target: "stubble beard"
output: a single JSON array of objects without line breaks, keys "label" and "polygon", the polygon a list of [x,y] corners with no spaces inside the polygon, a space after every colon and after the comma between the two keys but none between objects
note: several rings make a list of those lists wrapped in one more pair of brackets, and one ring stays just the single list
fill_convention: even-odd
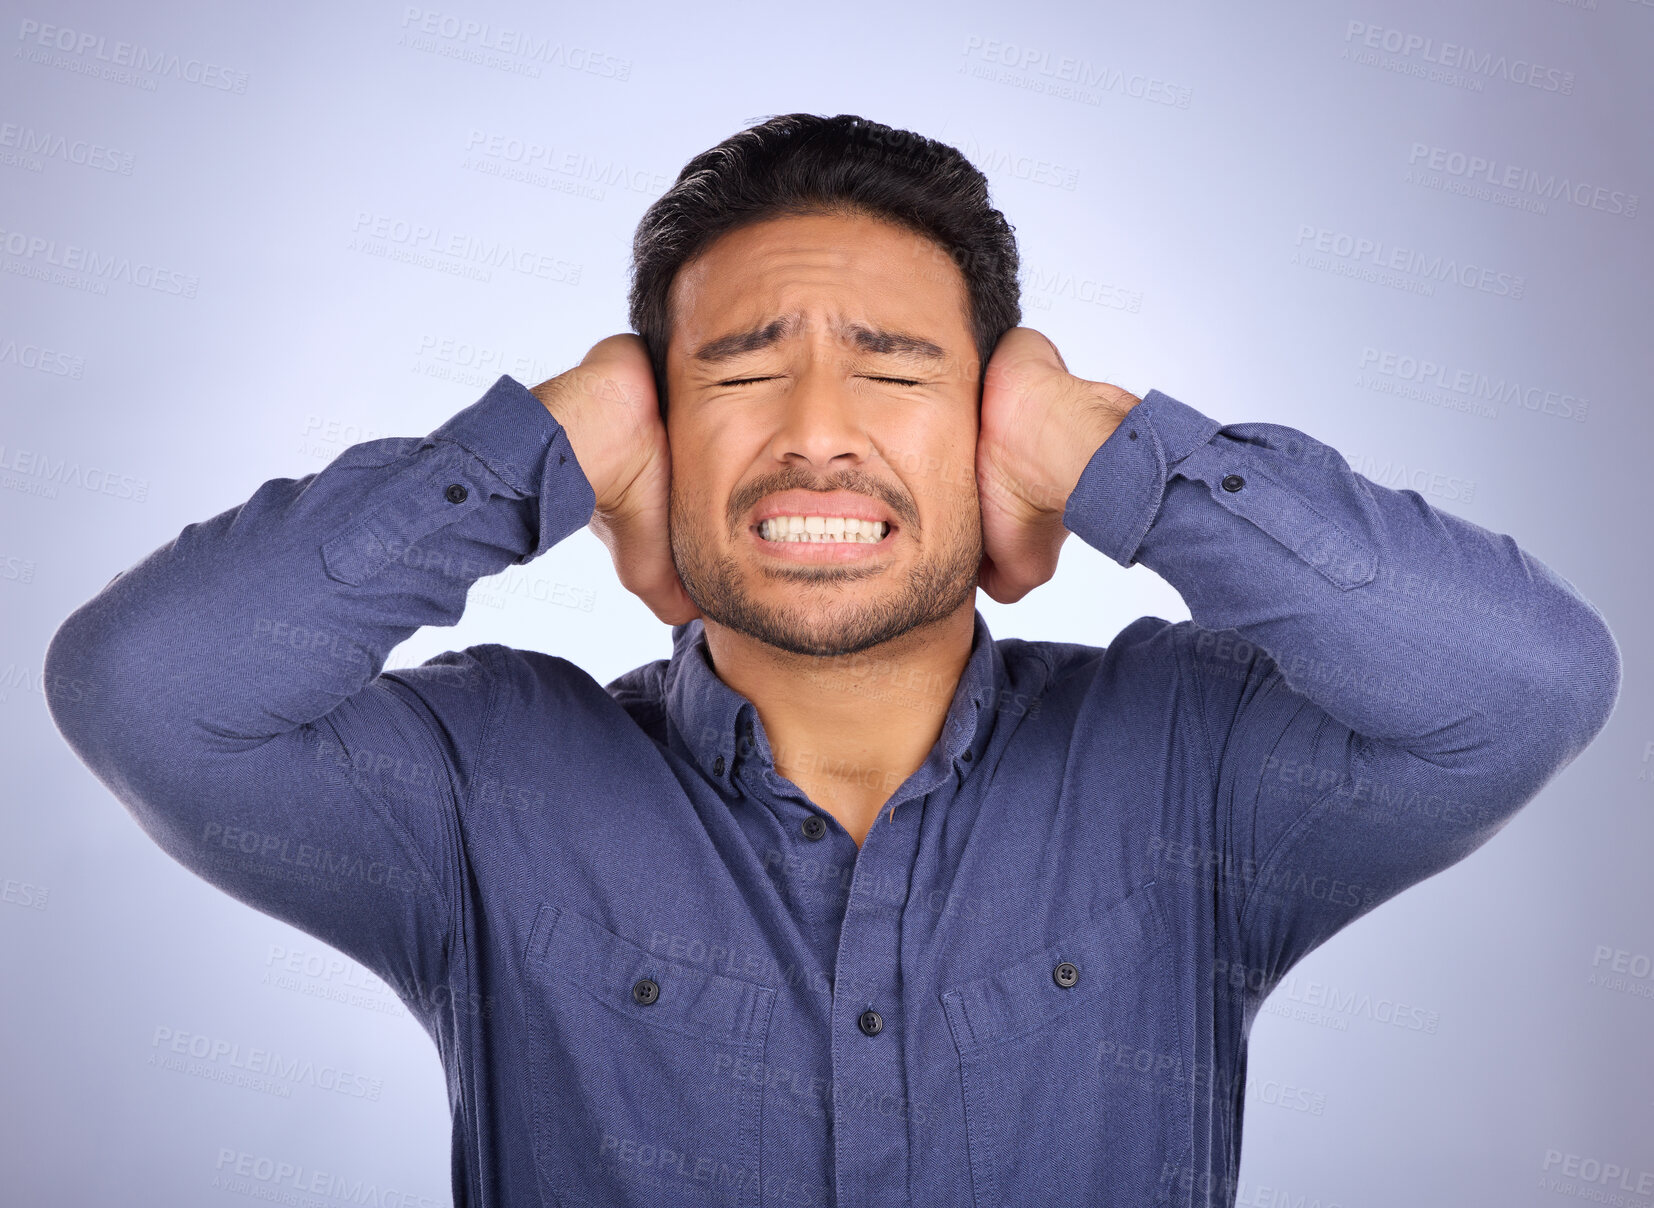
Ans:
[{"label": "stubble beard", "polygon": [[[974,599],[983,550],[979,511],[965,508],[942,540],[892,587],[893,572],[855,563],[836,565],[780,565],[772,569],[746,571],[734,553],[717,554],[690,516],[706,514],[689,508],[673,490],[669,507],[669,544],[678,575],[703,617],[790,654],[830,657],[858,653],[945,618]],[[772,604],[759,599],[746,588],[750,577],[785,585],[786,603]],[[856,583],[886,581],[864,589]]]}]

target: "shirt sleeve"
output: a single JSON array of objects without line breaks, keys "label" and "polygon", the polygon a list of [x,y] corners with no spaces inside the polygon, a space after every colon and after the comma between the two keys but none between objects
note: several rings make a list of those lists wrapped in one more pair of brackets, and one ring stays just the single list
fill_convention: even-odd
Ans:
[{"label": "shirt sleeve", "polygon": [[397,987],[416,1013],[422,1001],[440,1004],[460,883],[458,816],[499,677],[484,646],[441,655],[416,668],[380,673],[389,652],[422,626],[457,624],[474,580],[531,560],[589,521],[595,498],[560,425],[526,387],[504,375],[482,397],[423,438],[389,438],[352,445],[317,474],[267,481],[243,504],[196,524],[118,575],[60,625],[48,646],[43,673],[53,721],[76,754],[168,854],[231,896],[328,942]]},{"label": "shirt sleeve", "polygon": [[1621,675],[1620,649],[1600,613],[1569,583],[1511,539],[1434,507],[1413,490],[1386,489],[1352,470],[1339,452],[1290,427],[1267,423],[1221,424],[1188,405],[1152,389],[1092,456],[1066,505],[1064,525],[1121,565],[1145,564],[1179,591],[1193,619],[1179,627],[1182,664],[1207,748],[1215,815],[1213,849],[1193,856],[1216,888],[1232,969],[1263,994],[1315,946],[1392,895],[1457,861],[1485,842],[1596,736],[1616,705]]}]

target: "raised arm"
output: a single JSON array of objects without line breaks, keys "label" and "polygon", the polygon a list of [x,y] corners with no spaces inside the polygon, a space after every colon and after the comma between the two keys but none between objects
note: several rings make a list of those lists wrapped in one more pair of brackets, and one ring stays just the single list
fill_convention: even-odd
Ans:
[{"label": "raised arm", "polygon": [[1153,389],[1096,450],[1066,504],[1064,525],[1122,565],[1145,564],[1179,590],[1194,620],[1181,633],[1208,746],[1216,795],[1216,851],[1202,854],[1231,913],[1233,960],[1256,974],[1254,989],[1265,990],[1309,950],[1386,898],[1453,863],[1489,839],[1602,729],[1618,697],[1619,649],[1601,614],[1566,581],[1511,539],[1434,507],[1412,490],[1389,490],[1354,472],[1337,451],[1290,427],[1267,423],[1224,424]]},{"label": "raised arm", "polygon": [[[470,765],[492,704],[497,648],[483,646],[441,655],[416,668],[380,674],[388,652],[422,626],[456,624],[475,580],[536,557],[592,519],[598,496],[554,407],[576,409],[596,358],[615,360],[615,345],[605,340],[578,369],[531,392],[508,376],[424,438],[388,438],[351,446],[318,474],[266,482],[243,504],[194,525],[122,573],[61,624],[48,647],[45,672],[51,716],[74,751],[167,853],[235,898],[313,934],[363,963],[411,998],[447,983],[446,959],[462,873],[458,814],[479,770]],[[655,407],[641,350],[621,347],[629,387],[604,404],[650,415]],[[583,437],[606,490],[613,470],[601,427],[583,410]],[[664,494],[665,473],[646,474]]]},{"label": "raised arm", "polygon": [[1144,397],[1070,376],[1045,337],[1020,327],[1003,337],[985,376],[978,463],[986,543],[984,584],[997,599],[1013,600],[1049,576],[1069,531],[1122,565],[1145,564],[1179,590],[1194,620],[1177,627],[1182,669],[1199,712],[1214,793],[1211,851],[1179,852],[1167,875],[1201,867],[1214,879],[1228,959],[1254,992],[1265,992],[1305,953],[1379,902],[1461,858],[1486,841],[1592,740],[1613,712],[1621,677],[1620,651],[1602,616],[1565,580],[1505,536],[1433,507],[1414,491],[1383,488],[1353,471],[1339,452],[1290,427],[1266,423],[1224,424],[1155,389]]}]

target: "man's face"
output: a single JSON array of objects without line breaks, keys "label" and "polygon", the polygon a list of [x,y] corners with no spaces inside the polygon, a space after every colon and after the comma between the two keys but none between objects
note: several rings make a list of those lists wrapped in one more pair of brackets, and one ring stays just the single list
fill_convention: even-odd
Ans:
[{"label": "man's face", "polygon": [[[973,601],[983,546],[975,472],[979,385],[964,277],[935,243],[887,223],[865,217],[811,216],[768,219],[726,234],[677,274],[672,287],[673,328],[667,351],[668,435],[672,461],[669,537],[678,574],[704,617],[791,653],[831,656],[858,652],[951,614]],[[877,542],[854,542],[827,518],[880,519],[889,526]],[[822,542],[778,540],[802,515],[806,531],[823,527]]]}]

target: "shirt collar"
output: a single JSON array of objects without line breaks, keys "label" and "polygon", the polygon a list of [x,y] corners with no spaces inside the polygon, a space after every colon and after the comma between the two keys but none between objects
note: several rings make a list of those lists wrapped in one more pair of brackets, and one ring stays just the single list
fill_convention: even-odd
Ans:
[{"label": "shirt collar", "polygon": [[[673,652],[666,669],[664,687],[667,713],[672,726],[671,746],[690,759],[733,800],[736,793],[734,775],[741,761],[755,761],[762,771],[774,777],[773,755],[754,704],[722,681],[714,671],[701,618],[673,628]],[[1004,658],[980,611],[975,609],[972,648],[936,744],[902,796],[906,798],[933,790],[951,775],[962,778],[979,763],[991,734],[1005,679]]]}]

